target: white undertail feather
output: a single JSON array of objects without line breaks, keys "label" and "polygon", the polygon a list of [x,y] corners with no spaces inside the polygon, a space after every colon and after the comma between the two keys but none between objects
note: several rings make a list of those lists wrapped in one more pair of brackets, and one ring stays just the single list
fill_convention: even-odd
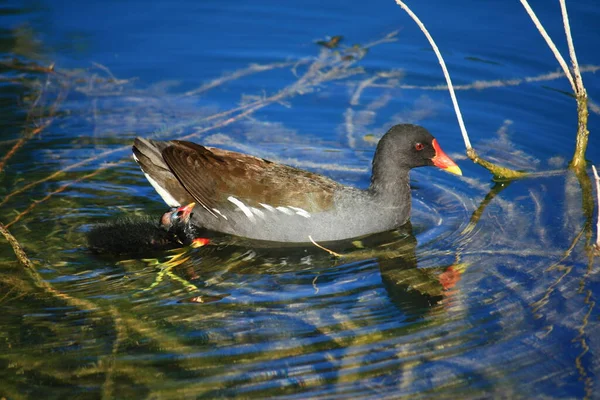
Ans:
[{"label": "white undertail feather", "polygon": [[[146,173],[143,169],[138,159],[134,153],[132,158],[137,162],[145,176],[166,204],[173,208],[177,208],[182,205],[166,190],[155,180]],[[200,203],[210,214],[217,218],[218,217],[217,213],[224,218],[228,219],[217,210],[214,211],[205,206],[204,204]]]},{"label": "white undertail feather", "polygon": [[[149,182],[153,186],[156,191],[161,197],[166,204],[173,208],[182,206],[178,201],[177,201],[163,188],[152,178],[142,169],[142,171]],[[134,153],[133,156],[134,160],[141,166],[138,159]]]},{"label": "white undertail feather", "polygon": [[173,208],[175,207],[179,207],[182,205],[177,201],[163,188],[152,178],[147,174],[144,171],[144,174],[156,191],[161,197],[166,204]]}]

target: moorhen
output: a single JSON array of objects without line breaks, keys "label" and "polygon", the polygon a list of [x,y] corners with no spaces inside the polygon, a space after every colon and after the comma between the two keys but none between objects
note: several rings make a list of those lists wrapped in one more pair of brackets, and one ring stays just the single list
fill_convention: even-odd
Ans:
[{"label": "moorhen", "polygon": [[136,137],[133,147],[133,155],[149,181],[167,204],[174,208],[190,206],[173,214],[166,213],[165,217],[186,213],[191,214],[191,223],[201,228],[253,239],[282,242],[308,243],[313,240],[319,242],[342,240],[394,229],[406,223],[410,217],[411,199],[409,180],[409,169],[422,166],[436,166],[454,174],[462,175],[459,168],[441,149],[435,138],[424,127],[408,124],[394,125],[379,141],[373,161],[370,187],[365,190],[343,185],[324,176],[253,156],[216,148],[206,147],[187,141],[156,141]]},{"label": "moorhen", "polygon": [[179,225],[173,227],[165,225],[163,221],[159,223],[156,218],[149,216],[122,216],[117,219],[95,225],[86,234],[89,250],[96,254],[114,256],[128,256],[141,254],[146,255],[153,251],[162,251],[191,244],[193,240],[192,236],[199,236],[202,232],[198,230],[191,230],[190,223],[182,224],[186,218],[179,220]]}]

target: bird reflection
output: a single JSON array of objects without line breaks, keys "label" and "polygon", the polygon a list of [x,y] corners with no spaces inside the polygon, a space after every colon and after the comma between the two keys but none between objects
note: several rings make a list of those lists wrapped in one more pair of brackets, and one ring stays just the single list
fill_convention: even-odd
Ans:
[{"label": "bird reflection", "polygon": [[[111,224],[104,224],[93,229],[88,235],[89,247],[97,253],[126,254],[128,246],[130,255],[163,251],[168,248],[182,247],[164,263],[164,267],[171,268],[187,281],[192,282],[202,291],[224,280],[229,273],[252,275],[302,272],[355,262],[374,259],[379,267],[382,283],[390,301],[410,319],[422,317],[442,301],[460,278],[460,271],[453,265],[425,268],[418,268],[416,250],[417,242],[410,222],[396,230],[351,240],[302,245],[251,240],[198,229],[185,220],[178,218],[178,209],[173,209],[162,216],[159,223],[149,222],[148,218],[138,219],[121,219]],[[208,293],[204,295],[195,295],[183,301],[199,303],[217,301],[228,295],[216,296]],[[318,291],[319,280],[315,279],[314,284]],[[333,257],[334,252],[342,257]]]},{"label": "bird reflection", "polygon": [[[197,248],[191,252],[187,267],[187,273],[190,278],[198,278],[209,285],[217,282],[223,274],[234,272],[238,274],[274,274],[293,271],[312,267],[316,268],[372,259],[376,260],[379,267],[382,282],[391,302],[405,313],[409,313],[414,318],[418,318],[440,303],[460,278],[460,271],[451,265],[428,268],[418,268],[416,252],[417,243],[410,221],[398,229],[352,240],[309,244],[303,245],[253,240],[216,233],[196,228],[185,221],[179,221],[171,214],[179,212],[174,210],[164,215],[163,220],[169,220],[169,230],[175,234],[182,243]],[[333,253],[342,257],[332,257]]]}]

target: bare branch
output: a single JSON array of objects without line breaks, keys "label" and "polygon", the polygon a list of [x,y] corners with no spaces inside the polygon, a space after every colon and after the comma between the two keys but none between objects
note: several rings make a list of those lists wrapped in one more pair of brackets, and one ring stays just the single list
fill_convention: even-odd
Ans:
[{"label": "bare branch", "polygon": [[27,116],[27,125],[21,137],[9,151],[5,155],[0,162],[0,172],[4,169],[10,158],[31,139],[45,130],[54,121],[57,110],[64,100],[66,96],[66,87],[61,84],[61,90],[51,106],[48,108],[48,112],[45,119],[41,120],[38,126],[32,127],[32,125],[35,125],[34,118],[38,117],[37,113],[43,113],[43,106],[38,105],[45,93],[47,87],[50,84],[49,79],[38,96],[31,106]]},{"label": "bare branch", "polygon": [[566,62],[558,50],[556,46],[537,17],[537,16],[526,0],[520,0],[523,6],[527,12],[534,23],[536,27],[546,42],[552,52],[565,73],[565,74],[571,85],[574,92],[578,94],[577,88],[573,79],[573,76]]},{"label": "bare branch", "polygon": [[560,0],[561,10],[565,32],[571,60],[576,89],[576,93],[580,95],[586,92],[583,84],[578,62],[571,33],[569,20],[565,2],[565,0]]},{"label": "bare branch", "polygon": [[[507,79],[487,80],[480,80],[465,84],[453,86],[454,90],[483,90],[492,88],[516,86],[526,83],[549,81],[556,80],[566,75],[561,71],[556,71],[528,77]],[[448,90],[448,86],[444,84],[432,85],[417,85],[385,83],[371,83],[367,86],[375,88],[393,88],[413,90],[422,90],[443,91]],[[590,72],[595,73],[600,70],[600,66],[596,65],[585,65],[579,68],[581,73]],[[596,109],[591,110],[600,115],[599,107],[595,105]]]},{"label": "bare branch", "polygon": [[313,239],[311,235],[308,236],[308,237],[312,244],[316,246],[316,247],[325,251],[331,255],[337,258],[339,258],[343,257],[342,255],[327,248],[319,244],[315,241]]},{"label": "bare branch", "polygon": [[443,71],[454,107],[465,145],[467,150],[472,148],[460,110],[448,71],[440,52],[431,35],[420,20],[408,7],[405,3],[400,0],[395,0],[398,5],[407,12],[410,17],[414,20],[425,35],[430,43],[437,57]]},{"label": "bare branch", "polygon": [[195,89],[184,93],[184,96],[190,96],[197,95],[216,87],[222,85],[227,82],[235,80],[245,76],[278,68],[290,67],[296,64],[304,64],[308,62],[308,60],[300,60],[302,61],[271,63],[273,64],[252,64],[248,67],[223,76],[206,83]]}]

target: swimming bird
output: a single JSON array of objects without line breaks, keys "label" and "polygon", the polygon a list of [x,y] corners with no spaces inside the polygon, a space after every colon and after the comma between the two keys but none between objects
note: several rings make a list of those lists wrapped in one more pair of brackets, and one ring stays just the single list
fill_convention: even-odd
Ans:
[{"label": "swimming bird", "polygon": [[379,141],[373,160],[370,186],[364,190],[339,183],[325,176],[238,152],[203,146],[189,141],[157,141],[136,137],[133,147],[133,155],[148,180],[166,203],[175,210],[175,214],[166,213],[163,219],[187,213],[191,225],[205,229],[252,239],[282,242],[307,243],[311,241],[337,241],[390,230],[405,224],[409,220],[411,208],[411,192],[409,182],[409,171],[414,167],[435,166],[461,176],[461,170],[443,151],[434,137],[423,127],[410,124],[400,124],[392,127]]}]

